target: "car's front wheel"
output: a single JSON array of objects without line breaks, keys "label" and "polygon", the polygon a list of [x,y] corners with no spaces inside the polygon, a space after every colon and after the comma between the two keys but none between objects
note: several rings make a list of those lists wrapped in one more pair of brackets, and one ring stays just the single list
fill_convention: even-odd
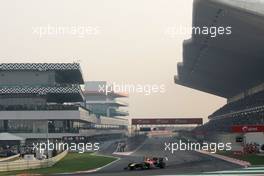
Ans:
[{"label": "car's front wheel", "polygon": [[136,168],[132,166],[133,167],[129,167],[130,170],[134,170]]}]

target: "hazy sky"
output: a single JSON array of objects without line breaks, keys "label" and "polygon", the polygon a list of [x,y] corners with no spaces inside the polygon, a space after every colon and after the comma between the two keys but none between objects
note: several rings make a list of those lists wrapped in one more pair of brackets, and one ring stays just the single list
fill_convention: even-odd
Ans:
[{"label": "hazy sky", "polygon": [[[131,116],[143,117],[201,117],[205,118],[216,109],[225,103],[224,99],[187,88],[174,84],[173,77],[177,72],[176,64],[182,60],[182,41],[189,38],[189,35],[181,35],[174,37],[167,35],[166,29],[177,26],[190,26],[192,19],[192,0],[71,0],[2,0],[0,7],[0,22],[1,26],[0,31],[0,56],[1,62],[67,62],[80,61],[85,80],[105,80],[111,82],[134,84],[165,84],[166,88],[166,92],[161,94],[153,94],[148,96],[140,94],[130,94],[129,102],[130,104],[129,110]],[[47,26],[67,28],[89,26],[97,31],[96,35],[88,35],[81,37],[72,34],[39,36],[36,29],[47,29]]]}]

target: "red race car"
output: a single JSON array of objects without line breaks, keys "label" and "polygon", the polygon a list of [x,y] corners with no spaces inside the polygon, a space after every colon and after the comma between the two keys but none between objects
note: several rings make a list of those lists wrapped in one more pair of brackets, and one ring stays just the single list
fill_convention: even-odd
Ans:
[{"label": "red race car", "polygon": [[155,157],[152,158],[144,157],[144,161],[141,163],[129,163],[128,165],[125,169],[133,170],[138,169],[145,169],[158,168],[162,169],[165,168],[166,165],[163,158],[159,158]]}]

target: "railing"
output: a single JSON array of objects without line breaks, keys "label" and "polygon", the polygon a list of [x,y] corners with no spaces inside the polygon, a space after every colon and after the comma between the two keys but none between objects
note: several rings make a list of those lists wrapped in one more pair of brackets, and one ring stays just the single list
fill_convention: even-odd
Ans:
[{"label": "railing", "polygon": [[253,108],[243,109],[245,110],[240,110],[233,112],[228,113],[220,115],[213,116],[209,116],[209,119],[213,120],[221,118],[230,117],[233,115],[239,114],[242,113],[258,112],[262,112],[264,110],[264,106],[262,105],[263,106],[258,106]]},{"label": "railing", "polygon": [[[0,133],[28,133],[43,134],[47,134],[46,131],[33,131],[33,129],[21,128],[14,129],[16,128],[8,129],[2,129],[0,126]],[[79,128],[75,128],[65,129],[61,128],[63,129],[50,129],[49,127],[49,133],[56,133],[54,134],[59,133],[79,133]]]},{"label": "railing", "polygon": [[4,162],[5,160],[5,162],[11,160],[15,160],[13,159],[19,158],[20,154],[18,154],[13,156],[1,158],[0,161],[0,162]]},{"label": "railing", "polygon": [[121,100],[104,100],[92,101],[86,100],[86,103],[87,105],[92,104],[118,104],[122,106],[128,106],[129,104],[128,103]]},{"label": "railing", "polygon": [[22,85],[18,84],[20,85],[16,84],[0,84],[0,88],[34,88],[49,87],[67,87],[72,88],[79,87],[79,85],[78,84],[66,83],[49,83],[45,84],[20,84]]},{"label": "railing", "polygon": [[11,171],[18,170],[37,169],[35,168],[44,168],[53,166],[55,164],[67,155],[68,151],[64,151],[56,156],[48,159],[42,160],[25,160],[23,159],[14,161],[6,162],[0,162],[0,174],[1,176],[1,172]]},{"label": "railing", "polygon": [[29,106],[17,105],[1,106],[0,104],[0,111],[41,111],[46,110],[50,111],[55,110],[78,110],[79,108],[79,106],[71,105],[45,105]]},{"label": "railing", "polygon": [[129,112],[125,110],[119,109],[110,109],[110,113],[118,114],[129,115]]}]

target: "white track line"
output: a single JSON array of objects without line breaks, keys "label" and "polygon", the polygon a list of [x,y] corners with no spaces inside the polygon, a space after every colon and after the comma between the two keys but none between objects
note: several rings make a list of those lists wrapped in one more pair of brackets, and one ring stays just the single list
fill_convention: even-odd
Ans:
[{"label": "white track line", "polygon": [[112,154],[114,155],[127,156],[131,155],[140,149],[146,142],[145,140],[143,143],[134,150],[129,152],[113,152]]},{"label": "white track line", "polygon": [[252,165],[250,163],[246,161],[240,160],[225,156],[213,153],[212,153],[206,151],[198,150],[195,152],[197,152],[211,156],[215,157],[216,158],[221,159],[225,161],[239,165],[244,167],[248,167]]}]

